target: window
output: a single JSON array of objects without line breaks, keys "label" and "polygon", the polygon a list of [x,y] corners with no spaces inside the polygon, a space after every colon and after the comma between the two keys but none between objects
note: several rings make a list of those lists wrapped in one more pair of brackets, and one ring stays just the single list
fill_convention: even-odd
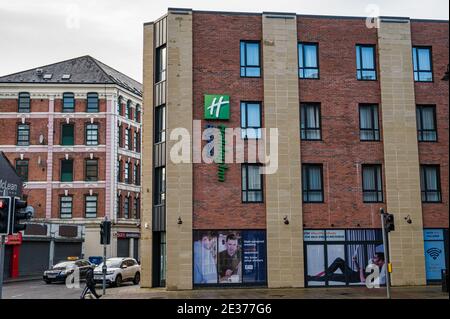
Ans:
[{"label": "window", "polygon": [[419,105],[416,109],[416,117],[418,133],[418,141],[423,142],[433,142],[437,141],[437,136],[436,113],[436,107],[434,106]]},{"label": "window", "polygon": [[97,216],[97,195],[91,195],[93,196],[88,195],[86,196],[85,197],[85,217],[88,218],[96,218]]},{"label": "window", "polygon": [[300,112],[301,119],[301,140],[321,140],[321,119],[320,104],[316,103],[301,103],[301,114]]},{"label": "window", "polygon": [[88,93],[87,96],[87,112],[90,113],[95,113],[99,112],[99,105],[98,94],[96,93]]},{"label": "window", "polygon": [[119,219],[122,215],[122,208],[121,204],[122,200],[121,199],[121,195],[117,195],[117,215]]},{"label": "window", "polygon": [[19,93],[18,98],[18,112],[21,113],[29,113],[30,111],[30,94],[25,92],[21,92],[23,93]]},{"label": "window", "polygon": [[90,146],[94,146],[99,144],[98,139],[98,124],[94,123],[95,124],[87,124],[86,127],[86,131],[85,135],[86,141],[86,145]]},{"label": "window", "polygon": [[165,200],[165,167],[155,168],[155,205],[160,205],[164,204]]},{"label": "window", "polygon": [[98,179],[98,160],[94,159],[87,159],[89,160],[85,160],[85,180],[88,181],[97,181]]},{"label": "window", "polygon": [[130,164],[127,162],[125,162],[124,171],[124,179],[125,183],[129,184],[130,182],[130,176],[129,172]]},{"label": "window", "polygon": [[420,169],[421,187],[422,198],[422,202],[426,203],[429,202],[441,202],[441,198],[440,175],[440,169],[439,165],[421,165]]},{"label": "window", "polygon": [[261,77],[260,59],[260,43],[255,41],[240,41],[240,73],[241,77]]},{"label": "window", "polygon": [[61,145],[74,145],[74,125],[72,124],[64,124],[62,125],[61,136]]},{"label": "window", "polygon": [[136,122],[140,123],[141,121],[141,108],[139,104],[137,106],[136,104],[135,114],[135,118],[134,118]]},{"label": "window", "polygon": [[135,130],[134,135],[133,148],[135,152],[140,152],[140,134],[136,131]]},{"label": "window", "polygon": [[73,160],[61,160],[61,182],[72,182],[73,180]]},{"label": "window", "polygon": [[118,166],[117,171],[118,169],[117,176],[117,181],[119,182],[123,182],[122,175],[122,161],[118,160]]},{"label": "window", "polygon": [[63,96],[63,112],[74,112],[75,110],[75,103],[74,94],[72,93],[64,93]]},{"label": "window", "polygon": [[128,149],[130,148],[130,129],[126,128],[125,131],[125,148]]},{"label": "window", "polygon": [[431,51],[431,47],[413,47],[413,56],[414,78],[415,82],[433,82],[432,62],[431,55],[432,57]]},{"label": "window", "polygon": [[28,160],[16,160],[15,165],[16,173],[21,177],[24,182],[28,181],[29,162]]},{"label": "window", "polygon": [[119,96],[118,101],[118,115],[122,115],[123,111],[123,107],[122,102],[123,104],[123,100],[122,96]]},{"label": "window", "polygon": [[241,102],[241,137],[244,139],[261,139],[261,104],[258,102]]},{"label": "window", "polygon": [[30,125],[28,124],[18,124],[17,127],[17,145],[22,146],[28,146],[30,143]]},{"label": "window", "polygon": [[323,189],[322,164],[307,164],[302,166],[302,172],[303,202],[308,203],[312,203],[316,202],[320,203],[324,201]]},{"label": "window", "polygon": [[118,137],[119,147],[123,147],[123,130],[121,125],[118,125]]},{"label": "window", "polygon": [[359,107],[360,127],[360,141],[380,141],[380,135],[378,115],[378,105],[365,105],[361,104]]},{"label": "window", "polygon": [[128,129],[128,150],[133,150],[133,137],[131,129]]},{"label": "window", "polygon": [[136,164],[134,166],[133,178],[135,185],[140,185],[140,173],[139,166],[140,165]]},{"label": "window", "polygon": [[155,143],[158,143],[165,142],[166,119],[165,111],[165,107],[164,105],[162,106],[156,107],[155,112]]},{"label": "window", "polygon": [[362,176],[363,202],[368,203],[372,203],[383,202],[383,193],[382,184],[381,169],[381,165],[362,165]]},{"label": "window", "polygon": [[139,198],[135,198],[133,208],[133,214],[132,218],[137,219],[141,218],[140,217],[140,200]]},{"label": "window", "polygon": [[129,218],[129,214],[130,204],[129,206],[130,198],[126,196],[124,197],[123,210],[123,218],[127,219]]},{"label": "window", "polygon": [[245,203],[258,203],[263,202],[263,177],[260,171],[262,165],[256,164],[243,164],[241,168],[242,182],[242,201]]},{"label": "window", "polygon": [[131,102],[132,101],[128,100],[125,110],[125,116],[127,119],[131,119],[131,112],[132,114],[131,106]]},{"label": "window", "polygon": [[376,72],[375,51],[375,45],[357,45],[356,48],[357,72],[357,80],[376,80],[377,78]]},{"label": "window", "polygon": [[73,204],[72,197],[70,196],[61,196],[60,199],[60,218],[63,219],[68,219],[72,218],[72,202]]},{"label": "window", "polygon": [[156,49],[156,66],[155,83],[161,82],[166,80],[166,48],[167,47],[163,46]]},{"label": "window", "polygon": [[303,79],[319,79],[318,49],[318,44],[314,43],[299,43],[298,47],[299,61],[299,77]]}]

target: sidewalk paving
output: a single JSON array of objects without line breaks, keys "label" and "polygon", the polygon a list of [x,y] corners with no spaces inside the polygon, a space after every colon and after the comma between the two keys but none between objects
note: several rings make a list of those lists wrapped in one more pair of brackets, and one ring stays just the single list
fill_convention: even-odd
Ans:
[{"label": "sidewalk paving", "polygon": [[[179,291],[168,291],[163,288],[140,288],[136,286],[128,286],[120,288],[108,290],[105,299],[212,299],[382,299],[386,298],[386,288],[374,289],[369,289],[365,287],[335,288],[302,288],[270,289],[256,289],[252,288],[232,289],[228,288],[220,289],[202,289]],[[395,287],[391,289],[391,294],[393,299],[449,299],[449,294],[442,292],[441,286],[417,286],[415,287]]]}]

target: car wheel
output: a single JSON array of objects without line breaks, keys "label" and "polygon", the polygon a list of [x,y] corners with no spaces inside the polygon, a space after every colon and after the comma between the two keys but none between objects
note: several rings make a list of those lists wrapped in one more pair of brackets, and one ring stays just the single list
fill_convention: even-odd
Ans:
[{"label": "car wheel", "polygon": [[133,282],[135,285],[138,285],[140,281],[140,273],[138,272],[137,271],[134,277]]},{"label": "car wheel", "polygon": [[51,284],[51,281],[49,280],[45,280],[46,285],[47,284]]},{"label": "car wheel", "polygon": [[115,281],[115,285],[116,287],[120,287],[122,283],[122,277],[119,273],[119,275],[117,275]]}]

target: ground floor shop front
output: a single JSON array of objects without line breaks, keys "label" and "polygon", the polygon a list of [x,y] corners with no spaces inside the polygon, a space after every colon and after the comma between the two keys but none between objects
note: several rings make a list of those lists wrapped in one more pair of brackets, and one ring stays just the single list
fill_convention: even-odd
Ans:
[{"label": "ground floor shop front", "polygon": [[[386,276],[387,266],[381,229],[304,229],[303,234],[303,246],[304,268],[298,270],[304,272],[304,287],[312,287],[365,286],[369,276],[373,275],[375,267],[378,272],[377,278],[369,279],[376,284],[382,285],[386,284]],[[193,288],[212,287],[268,287],[268,265],[267,242],[266,230],[208,230],[193,230],[192,261],[192,284]],[[449,259],[448,229],[423,229],[426,272],[427,284],[440,283],[442,278],[442,270],[448,269]],[[153,246],[152,287],[164,287],[167,277],[166,269],[167,247],[165,232],[154,232],[153,237]]]}]

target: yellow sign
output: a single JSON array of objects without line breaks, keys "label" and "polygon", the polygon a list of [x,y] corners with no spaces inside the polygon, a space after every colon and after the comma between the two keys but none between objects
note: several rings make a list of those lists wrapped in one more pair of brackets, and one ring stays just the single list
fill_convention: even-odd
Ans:
[{"label": "yellow sign", "polygon": [[388,263],[388,272],[391,273],[392,273],[392,264],[390,263]]}]

